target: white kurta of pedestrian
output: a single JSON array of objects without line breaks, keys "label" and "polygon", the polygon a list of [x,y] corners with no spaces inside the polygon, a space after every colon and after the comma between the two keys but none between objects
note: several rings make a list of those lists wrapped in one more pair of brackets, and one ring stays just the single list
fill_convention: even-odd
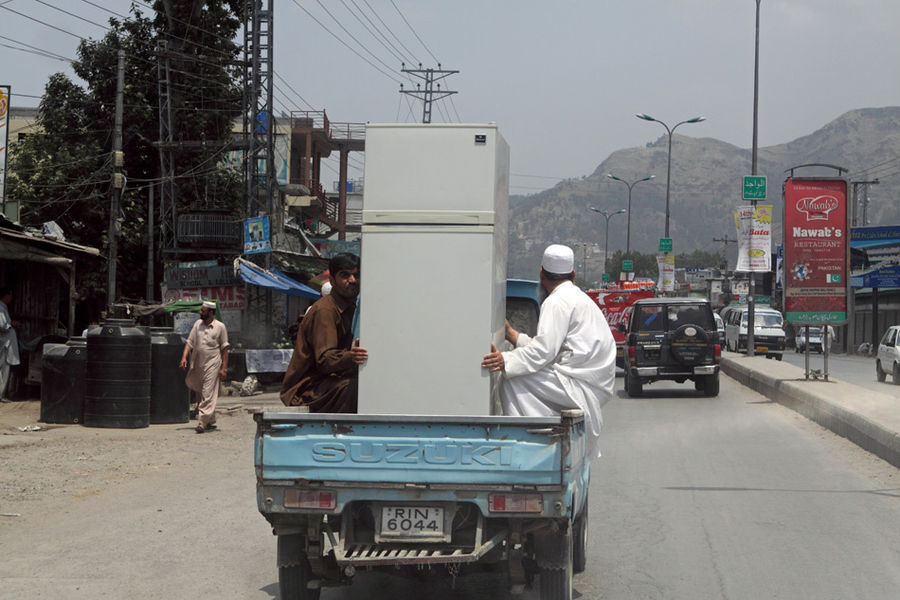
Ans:
[{"label": "white kurta of pedestrian", "polygon": [[20,365],[20,360],[17,336],[15,330],[12,326],[12,321],[8,312],[8,308],[4,302],[0,301],[0,397],[5,397],[7,387],[9,379],[10,366]]},{"label": "white kurta of pedestrian", "polygon": [[200,397],[198,404],[198,420],[200,425],[205,426],[215,423],[215,408],[219,393],[220,379],[220,371],[222,367],[222,351],[229,346],[226,328],[223,323],[214,319],[208,326],[200,319],[194,323],[187,342],[191,349],[191,364],[185,380],[187,386],[196,392]]},{"label": "white kurta of pedestrian", "polygon": [[519,416],[554,416],[566,409],[579,408],[585,412],[587,457],[592,460],[600,455],[598,440],[602,424],[601,408],[613,395],[615,379],[615,342],[606,320],[599,307],[569,280],[556,287],[542,304],[536,335],[532,338],[520,332],[515,349],[502,353],[505,365],[505,376],[501,392],[504,414]]}]

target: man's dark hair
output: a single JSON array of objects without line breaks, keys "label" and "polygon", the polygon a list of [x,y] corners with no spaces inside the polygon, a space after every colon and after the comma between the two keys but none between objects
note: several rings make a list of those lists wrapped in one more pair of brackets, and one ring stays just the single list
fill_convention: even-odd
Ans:
[{"label": "man's dark hair", "polygon": [[336,276],[339,271],[348,270],[359,269],[360,263],[359,257],[350,253],[339,253],[331,258],[329,262],[329,272],[331,276]]},{"label": "man's dark hair", "polygon": [[4,286],[0,287],[0,298],[12,293],[12,288],[8,286]]},{"label": "man's dark hair", "polygon": [[574,280],[574,271],[567,274],[562,274],[552,273],[547,271],[542,268],[542,270],[546,278],[550,281],[555,281]]}]

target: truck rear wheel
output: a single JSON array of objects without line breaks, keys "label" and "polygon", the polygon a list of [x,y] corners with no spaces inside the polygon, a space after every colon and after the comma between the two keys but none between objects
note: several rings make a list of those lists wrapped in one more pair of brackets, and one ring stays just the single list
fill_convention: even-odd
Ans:
[{"label": "truck rear wheel", "polygon": [[586,555],[588,534],[589,515],[588,510],[588,500],[586,495],[581,513],[576,518],[573,524],[573,571],[575,574],[582,573],[586,570],[587,559]]},{"label": "truck rear wheel", "polygon": [[308,585],[312,577],[311,567],[303,549],[304,536],[288,535],[279,535],[278,540],[279,578],[279,596],[281,600],[320,600],[320,588],[309,589]]}]

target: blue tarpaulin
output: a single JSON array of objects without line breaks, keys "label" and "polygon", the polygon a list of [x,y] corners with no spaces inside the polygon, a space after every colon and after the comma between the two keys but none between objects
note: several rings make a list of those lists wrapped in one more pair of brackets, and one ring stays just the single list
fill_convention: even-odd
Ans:
[{"label": "blue tarpaulin", "polygon": [[290,295],[313,299],[321,298],[320,292],[294,280],[275,268],[265,269],[247,261],[238,260],[237,265],[239,274],[242,280],[251,284],[272,289],[279,292]]}]

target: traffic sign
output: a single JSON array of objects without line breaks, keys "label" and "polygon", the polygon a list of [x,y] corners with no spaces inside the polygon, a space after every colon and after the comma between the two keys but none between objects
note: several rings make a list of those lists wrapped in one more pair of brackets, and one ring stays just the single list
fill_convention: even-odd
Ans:
[{"label": "traffic sign", "polygon": [[633,269],[633,261],[631,260],[623,260],[622,266],[622,270],[625,271],[632,271]]},{"label": "traffic sign", "polygon": [[748,200],[762,200],[766,199],[766,191],[767,181],[765,176],[743,176],[743,199]]},{"label": "traffic sign", "polygon": [[672,238],[659,238],[659,252],[673,252],[673,242]]}]

